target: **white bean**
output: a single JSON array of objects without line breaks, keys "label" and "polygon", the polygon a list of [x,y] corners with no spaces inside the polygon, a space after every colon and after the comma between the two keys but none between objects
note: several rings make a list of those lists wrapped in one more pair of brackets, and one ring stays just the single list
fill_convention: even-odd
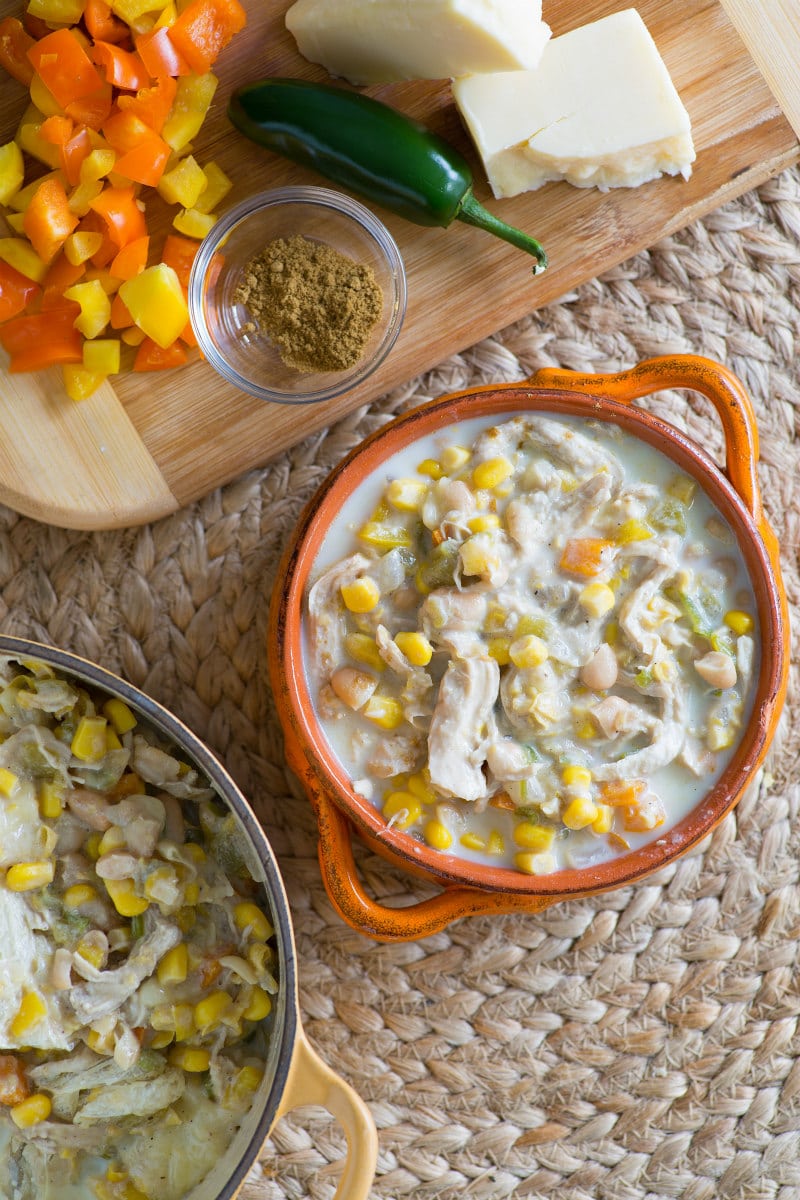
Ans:
[{"label": "white bean", "polygon": [[731,656],[721,651],[712,651],[695,661],[694,666],[697,672],[711,687],[725,690],[735,687],[737,680],[736,664]]},{"label": "white bean", "polygon": [[353,710],[359,710],[374,693],[377,687],[377,680],[370,674],[348,667],[341,667],[331,677],[330,684],[337,697]]},{"label": "white bean", "polygon": [[581,670],[580,677],[583,684],[593,690],[602,691],[608,690],[616,683],[618,672],[618,665],[616,656],[611,646],[604,642],[598,648],[592,657]]}]

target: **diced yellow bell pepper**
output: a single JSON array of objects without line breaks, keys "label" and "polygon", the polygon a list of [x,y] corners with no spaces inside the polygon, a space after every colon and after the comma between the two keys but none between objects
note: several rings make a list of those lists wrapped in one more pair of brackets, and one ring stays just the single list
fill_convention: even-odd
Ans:
[{"label": "diced yellow bell pepper", "polygon": [[113,12],[127,24],[132,25],[145,15],[158,11],[162,6],[158,0],[112,0],[111,7]]},{"label": "diced yellow bell pepper", "polygon": [[63,109],[45,84],[38,73],[35,73],[30,85],[29,91],[31,103],[45,116],[63,115]]},{"label": "diced yellow bell pepper", "polygon": [[180,209],[173,219],[173,226],[182,235],[191,238],[202,240],[213,227],[218,217],[212,214],[205,214],[196,208]]},{"label": "diced yellow bell pepper", "polygon": [[187,209],[192,209],[208,185],[206,174],[191,154],[179,159],[173,167],[165,171],[157,185],[158,192],[167,203],[180,205]]},{"label": "diced yellow bell pepper", "polygon": [[[105,377],[109,375],[118,373],[120,369],[120,342],[114,338],[98,338],[85,341],[83,348],[83,366],[88,372]],[[125,730],[119,730],[112,719],[112,724],[119,734]]]},{"label": "diced yellow bell pepper", "polygon": [[15,194],[21,189],[24,179],[24,163],[21,149],[16,142],[11,141],[0,147],[0,204],[7,205]]},{"label": "diced yellow bell pepper", "polygon": [[56,168],[60,161],[60,153],[59,148],[41,137],[40,130],[45,116],[34,105],[30,105],[26,110],[21,119],[14,138],[21,150],[41,162],[52,168]]},{"label": "diced yellow bell pepper", "polygon": [[218,85],[218,78],[209,72],[201,75],[191,74],[179,78],[176,93],[169,116],[162,129],[161,135],[174,152],[179,153],[184,150],[199,131],[202,126]]},{"label": "diced yellow bell pepper", "polygon": [[212,213],[231,190],[234,183],[216,163],[212,161],[202,168],[206,178],[206,186],[193,206],[201,213]]},{"label": "diced yellow bell pepper", "polygon": [[95,182],[104,178],[112,171],[116,160],[116,152],[109,146],[94,147],[80,165],[79,178],[81,183]]},{"label": "diced yellow bell pepper", "polygon": [[29,0],[26,9],[28,13],[52,25],[77,25],[81,20],[85,6],[85,0]]},{"label": "diced yellow bell pepper", "polygon": [[39,176],[18,190],[9,201],[9,207],[19,213],[23,213],[27,208],[31,199],[43,182],[56,179],[64,183],[64,177],[60,171],[52,171],[42,176]]},{"label": "diced yellow bell pepper", "polygon": [[136,325],[161,348],[166,349],[176,340],[185,328],[189,319],[188,308],[178,276],[173,268],[163,263],[158,263],[147,268],[137,276],[122,283],[119,289],[119,294]]},{"label": "diced yellow bell pepper", "polygon": [[99,280],[94,279],[87,282],[81,282],[65,290],[63,294],[66,299],[75,301],[81,306],[81,312],[73,324],[86,338],[94,338],[105,329],[110,319],[111,304],[108,296]]},{"label": "diced yellow bell pepper", "polygon": [[91,204],[100,194],[103,189],[103,183],[99,180],[87,180],[76,185],[68,194],[68,204],[70,209],[76,216],[83,217],[89,213]]},{"label": "diced yellow bell pepper", "polygon": [[46,265],[27,240],[19,237],[0,238],[0,258],[28,278],[38,283],[42,282],[47,270]]},{"label": "diced yellow bell pepper", "polygon": [[87,261],[99,250],[103,243],[103,235],[97,231],[77,230],[67,237],[63,248],[65,256],[71,264],[77,266]]}]

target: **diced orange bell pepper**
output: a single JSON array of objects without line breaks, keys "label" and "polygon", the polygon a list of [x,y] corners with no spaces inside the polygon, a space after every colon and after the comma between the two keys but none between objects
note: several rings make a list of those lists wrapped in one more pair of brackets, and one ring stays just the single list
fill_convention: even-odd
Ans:
[{"label": "diced orange bell pepper", "polygon": [[149,236],[146,235],[129,243],[120,250],[111,262],[109,267],[111,274],[123,280],[132,278],[139,274],[146,268],[149,249]]},{"label": "diced orange bell pepper", "polygon": [[39,285],[16,270],[4,261],[0,260],[0,322],[6,321],[24,311],[41,293],[41,289]]},{"label": "diced orange bell pepper", "polygon": [[28,57],[45,86],[63,108],[100,90],[104,81],[86,53],[80,40],[74,31],[68,28],[61,28],[50,33],[28,49]]},{"label": "diced orange bell pepper", "polygon": [[162,262],[148,268],[138,276],[122,283],[119,292],[136,325],[164,350],[179,338],[189,318],[188,309],[181,285],[174,270]]},{"label": "diced orange bell pepper", "polygon": [[44,120],[40,128],[40,136],[46,141],[57,146],[62,146],[71,137],[74,126],[71,118],[63,115],[51,115]]},{"label": "diced orange bell pepper", "polygon": [[28,51],[34,44],[34,39],[25,29],[21,21],[14,17],[9,16],[0,21],[0,64],[6,72],[26,87],[30,86],[35,71],[28,55]]},{"label": "diced orange bell pepper", "polygon": [[238,0],[191,0],[169,29],[170,41],[195,72],[202,73],[210,70],[220,53],[230,41],[246,24],[246,12]]},{"label": "diced orange bell pepper", "polygon": [[78,219],[70,209],[64,186],[58,179],[49,178],[44,180],[34,194],[24,214],[23,221],[23,230],[37,254],[46,263],[50,263],[78,224]]},{"label": "diced orange bell pepper", "polygon": [[191,268],[199,246],[199,242],[176,234],[169,234],[165,239],[161,255],[162,261],[174,269],[183,288],[188,287]]},{"label": "diced orange bell pepper", "polygon": [[75,100],[65,106],[65,111],[77,124],[87,126],[91,129],[96,131],[100,130],[112,111],[113,103],[113,90],[111,84],[103,83],[101,87],[88,95]]},{"label": "diced orange bell pepper", "polygon": [[559,563],[560,568],[567,573],[583,576],[593,576],[598,574],[604,569],[603,553],[613,546],[613,542],[598,538],[572,538],[567,541],[561,556]]},{"label": "diced orange bell pepper", "polygon": [[36,314],[22,314],[0,326],[0,343],[10,356],[9,371],[15,373],[38,370],[56,364],[82,362],[82,336],[74,327],[74,322],[80,311],[79,305],[61,300],[61,305]]},{"label": "diced orange bell pepper", "polygon": [[111,328],[116,329],[125,329],[134,325],[133,319],[118,291],[114,296],[111,303],[110,324]]},{"label": "diced orange bell pepper", "polygon": [[43,20],[39,17],[34,15],[28,7],[23,14],[22,21],[26,32],[35,40],[39,40],[51,32],[51,27]]},{"label": "diced orange bell pepper", "polygon": [[169,114],[177,91],[177,81],[169,76],[160,76],[154,86],[140,89],[135,95],[122,94],[116,99],[119,110],[132,113],[157,133],[160,133]]},{"label": "diced orange bell pepper", "polygon": [[146,235],[147,231],[145,222],[144,213],[138,204],[134,187],[109,187],[105,188],[97,198],[91,202],[90,208],[106,221],[109,238],[119,249],[137,239]]},{"label": "diced orange bell pepper", "polygon": [[82,125],[61,147],[61,166],[68,184],[73,187],[78,185],[81,180],[80,167],[92,150],[92,141],[88,129]]},{"label": "diced orange bell pepper", "polygon": [[134,360],[133,371],[138,372],[146,372],[174,368],[185,364],[188,357],[185,347],[178,341],[174,342],[167,348],[161,348],[150,337],[146,337],[138,349]]},{"label": "diced orange bell pepper", "polygon": [[135,44],[141,59],[152,78],[158,78],[164,76],[176,77],[190,74],[191,68],[170,40],[168,27],[162,26],[154,29],[138,37]]},{"label": "diced orange bell pepper", "polygon": [[70,263],[63,251],[56,256],[50,265],[42,282],[43,291],[42,300],[42,309],[56,307],[62,302],[62,297],[65,290],[78,282],[85,273],[86,267],[84,263],[76,264]]},{"label": "diced orange bell pepper", "polygon": [[89,34],[94,41],[102,41],[108,43],[116,43],[127,42],[129,35],[129,27],[113,13],[110,5],[104,0],[86,0],[83,16],[84,23]]},{"label": "diced orange bell pepper", "polygon": [[103,132],[108,142],[118,155],[114,165],[114,172],[135,182],[151,186],[158,185],[171,154],[169,146],[153,129],[131,111],[118,111],[104,123]]},{"label": "diced orange bell pepper", "polygon": [[150,77],[139,55],[134,51],[130,51],[112,43],[97,41],[91,49],[91,60],[104,70],[106,81],[116,88],[134,92],[150,85]]}]

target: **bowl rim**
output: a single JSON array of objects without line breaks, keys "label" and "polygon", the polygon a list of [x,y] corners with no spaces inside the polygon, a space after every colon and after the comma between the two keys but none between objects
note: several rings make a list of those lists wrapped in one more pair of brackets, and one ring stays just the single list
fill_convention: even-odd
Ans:
[{"label": "bowl rim", "polygon": [[[292,405],[319,403],[332,399],[360,385],[383,363],[393,347],[403,326],[408,302],[408,284],[404,261],[395,239],[383,221],[366,206],[343,192],[313,185],[291,185],[257,192],[241,201],[222,215],[202,240],[192,263],[187,293],[190,324],[202,353],[210,365],[232,385],[264,401]],[[391,314],[383,337],[371,358],[361,360],[347,371],[323,373],[335,376],[330,384],[311,392],[290,392],[264,386],[246,378],[229,363],[210,334],[206,316],[204,281],[214,258],[234,228],[256,212],[290,204],[321,207],[353,221],[367,233],[384,257],[390,269],[393,286],[393,296],[384,295],[384,304],[391,304]]]},{"label": "bowl rim", "polygon": [[[781,685],[786,648],[779,572],[745,503],[708,453],[681,430],[643,408],[585,392],[522,383],[489,385],[434,399],[396,418],[363,441],[328,475],[303,511],[283,557],[272,593],[269,668],[290,761],[303,761],[317,784],[372,846],[413,873],[424,875],[444,885],[460,885],[488,892],[556,898],[623,886],[668,864],[702,840],[734,806],[765,755],[783,696]],[[538,412],[606,421],[654,446],[691,475],[733,528],[758,606],[761,652],[751,715],[732,757],[715,784],[677,824],[644,845],[583,868],[563,868],[548,875],[530,876],[510,867],[490,867],[438,851],[396,828],[388,828],[379,810],[353,789],[316,719],[305,673],[302,639],[303,605],[307,581],[327,526],[354,486],[414,440],[440,431],[459,421],[477,417],[499,419],[523,412]]]},{"label": "bowl rim", "polygon": [[[278,1114],[280,1102],[286,1086],[295,1045],[300,1035],[296,950],[288,900],[275,856],[265,832],[248,801],[226,769],[205,744],[174,714],[153,698],[107,669],[86,658],[48,643],[41,643],[29,638],[0,633],[0,655],[22,659],[39,659],[87,684],[120,698],[143,716],[157,731],[187,754],[208,777],[217,792],[236,814],[257,856],[264,873],[262,882],[268,897],[279,953],[279,1001],[265,1069],[270,1076],[266,1093],[260,1101],[261,1112],[255,1127],[249,1130],[247,1144],[238,1149],[235,1162],[215,1200],[233,1200],[258,1156]],[[205,1181],[200,1180],[189,1195],[202,1194]],[[225,1154],[232,1153],[235,1143],[235,1134]]]}]

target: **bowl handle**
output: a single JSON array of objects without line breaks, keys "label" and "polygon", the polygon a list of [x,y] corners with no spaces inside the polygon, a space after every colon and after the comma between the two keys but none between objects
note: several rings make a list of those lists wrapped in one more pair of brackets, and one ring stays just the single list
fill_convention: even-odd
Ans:
[{"label": "bowl handle", "polygon": [[763,516],[756,470],[759,454],[758,430],[752,404],[742,382],[725,366],[705,357],[693,355],[675,355],[646,359],[633,368],[614,374],[587,374],[554,368],[544,368],[534,373],[529,382],[538,386],[571,390],[604,396],[625,404],[663,389],[684,388],[700,392],[713,403],[721,422],[725,438],[727,476],[748,509],[767,544],[772,548],[774,537]]},{"label": "bowl handle", "polygon": [[308,1042],[302,1027],[298,1028],[286,1083],[276,1116],[276,1120],[300,1105],[319,1105],[325,1108],[339,1121],[345,1132],[347,1140],[347,1153],[343,1171],[333,1200],[368,1200],[377,1165],[378,1139],[374,1121],[365,1103],[351,1087],[322,1060]]},{"label": "bowl handle", "polygon": [[415,940],[440,931],[456,920],[466,916],[518,911],[538,912],[556,902],[559,897],[522,895],[487,891],[461,886],[446,887],[434,896],[410,905],[396,908],[383,905],[370,898],[361,884],[353,854],[350,821],[322,791],[312,786],[309,790],[316,814],[319,831],[318,853],[322,876],[329,898],[340,915],[351,927],[379,941],[394,942]]}]

